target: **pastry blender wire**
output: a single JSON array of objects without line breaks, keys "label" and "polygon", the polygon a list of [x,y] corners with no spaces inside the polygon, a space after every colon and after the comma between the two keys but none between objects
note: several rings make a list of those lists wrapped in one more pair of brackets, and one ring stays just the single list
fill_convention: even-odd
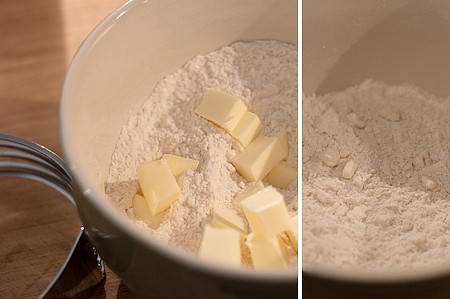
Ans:
[{"label": "pastry blender wire", "polygon": [[[47,185],[58,191],[73,204],[75,205],[75,201],[72,193],[72,179],[65,163],[59,156],[47,148],[35,143],[18,137],[2,134],[0,134],[0,177],[9,176],[34,180]],[[105,277],[105,266],[100,256],[90,242],[86,235],[84,227],[81,227],[80,231],[72,248],[66,260],[53,280],[39,298],[47,299],[50,298],[90,298],[104,281]]]}]

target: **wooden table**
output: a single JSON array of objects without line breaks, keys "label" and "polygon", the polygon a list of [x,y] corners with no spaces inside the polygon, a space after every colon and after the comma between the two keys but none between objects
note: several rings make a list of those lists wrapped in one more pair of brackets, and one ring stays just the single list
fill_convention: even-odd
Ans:
[{"label": "wooden table", "polygon": [[[99,22],[116,7],[122,4],[125,0],[1,0],[0,5],[0,133],[15,135],[37,142],[61,154],[61,149],[58,137],[58,103],[64,76],[71,59],[83,40],[94,27]],[[0,298],[36,298],[48,285],[66,258],[81,225],[75,208],[55,191],[32,181],[12,178],[0,178]],[[133,298],[128,290],[111,271],[107,269],[107,278],[104,287],[96,293],[95,298]]]}]

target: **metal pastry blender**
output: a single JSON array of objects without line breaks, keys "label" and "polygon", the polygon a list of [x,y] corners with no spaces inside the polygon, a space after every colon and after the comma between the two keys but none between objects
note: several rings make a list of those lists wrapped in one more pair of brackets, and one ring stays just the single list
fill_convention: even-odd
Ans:
[{"label": "metal pastry blender", "polygon": [[[29,179],[37,181],[47,185],[57,190],[68,199],[71,203],[75,205],[72,193],[72,180],[65,163],[62,159],[50,150],[38,144],[13,136],[0,134],[0,177],[5,176],[9,176]],[[95,294],[99,287],[103,286],[105,278],[105,267],[102,260],[90,242],[83,227],[81,229],[69,254],[66,260],[56,276],[49,286],[44,291],[39,298],[90,298]]]}]

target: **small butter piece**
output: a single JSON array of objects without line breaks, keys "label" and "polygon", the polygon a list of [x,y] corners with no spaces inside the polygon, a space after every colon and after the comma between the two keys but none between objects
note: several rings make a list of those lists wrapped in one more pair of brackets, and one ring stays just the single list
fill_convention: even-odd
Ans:
[{"label": "small butter piece", "polygon": [[359,129],[363,129],[365,126],[365,124],[363,120],[356,114],[352,112],[346,116],[349,121],[357,128]]},{"label": "small butter piece", "polygon": [[287,264],[283,254],[283,250],[278,237],[266,238],[261,237],[251,233],[247,238],[245,245],[249,248],[252,260],[253,265],[255,269],[283,269],[287,268]]},{"label": "small butter piece", "polygon": [[230,135],[240,142],[243,147],[246,147],[256,136],[260,132],[262,127],[261,122],[259,118],[256,114],[246,111],[237,126],[230,133]]},{"label": "small butter piece", "polygon": [[244,219],[238,215],[231,211],[227,209],[216,207],[214,210],[212,219],[211,224],[215,227],[228,227],[234,229],[243,235],[247,235],[247,228]]},{"label": "small butter piece", "polygon": [[242,200],[240,204],[249,223],[249,225],[255,235],[262,236],[269,238],[276,236],[276,235],[285,231],[289,228],[290,220],[283,196],[274,188],[269,186]]},{"label": "small butter piece", "polygon": [[356,171],[357,167],[358,166],[356,162],[352,160],[349,160],[344,167],[342,172],[342,176],[347,179],[351,179],[354,175]]},{"label": "small butter piece", "polygon": [[286,232],[293,247],[296,252],[298,252],[298,216],[294,216],[294,217],[290,219],[290,222],[288,230]]},{"label": "small butter piece", "polygon": [[261,181],[258,181],[254,182],[250,182],[246,187],[243,192],[236,197],[236,201],[240,202],[246,198],[263,189],[264,189],[264,185]]},{"label": "small butter piece", "polygon": [[164,214],[163,212],[155,215],[151,215],[150,212],[146,199],[142,196],[138,194],[135,194],[133,198],[132,203],[133,210],[135,215],[144,222],[150,227],[154,229],[158,228],[162,221]]},{"label": "small butter piece", "polygon": [[383,118],[389,121],[394,122],[399,122],[401,118],[401,115],[399,111],[393,107],[391,106],[386,106],[388,105],[384,106],[379,110],[379,115]]},{"label": "small butter piece", "polygon": [[169,208],[172,203],[178,200],[181,192],[174,176],[165,160],[163,159],[138,165],[138,179],[144,196],[147,201],[151,215],[155,215]]},{"label": "small butter piece", "polygon": [[246,106],[242,100],[234,96],[215,90],[206,91],[200,104],[195,110],[198,115],[210,121],[229,132],[233,131],[236,127],[247,110]]},{"label": "small butter piece", "polygon": [[298,172],[296,168],[291,167],[284,161],[282,161],[276,165],[269,173],[266,177],[267,182],[268,182],[273,186],[279,188],[285,188],[292,182],[296,180],[298,176]]},{"label": "small butter piece", "polygon": [[174,176],[177,176],[189,169],[193,170],[195,171],[199,165],[199,161],[192,159],[182,157],[170,154],[164,154],[162,158],[167,161],[167,163]]},{"label": "small butter piece", "polygon": [[340,159],[340,153],[335,149],[331,148],[327,148],[321,155],[320,158],[323,163],[327,166],[329,167],[333,167],[337,165]]},{"label": "small butter piece", "polygon": [[225,265],[232,265],[241,266],[241,235],[236,230],[229,228],[217,228],[207,224],[205,227],[201,244],[199,251],[199,257],[207,260]]},{"label": "small butter piece", "polygon": [[437,183],[431,178],[427,176],[422,176],[421,179],[422,184],[426,189],[430,190],[434,189],[437,185]]},{"label": "small butter piece", "polygon": [[287,157],[288,153],[287,136],[284,132],[276,137],[271,137],[260,135],[247,146],[243,151],[232,158],[231,162],[241,176],[250,181],[258,181],[265,177],[274,166]]}]

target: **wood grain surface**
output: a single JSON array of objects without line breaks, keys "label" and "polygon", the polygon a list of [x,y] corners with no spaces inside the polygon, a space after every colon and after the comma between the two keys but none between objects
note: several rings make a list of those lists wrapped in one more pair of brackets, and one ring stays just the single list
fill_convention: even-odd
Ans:
[{"label": "wood grain surface", "polygon": [[[20,0],[1,0],[0,5],[0,133],[15,135],[40,143],[60,154],[61,149],[58,137],[58,103],[64,76],[71,59],[82,42],[97,23],[115,8],[122,4],[125,0]],[[12,178],[0,178],[0,298],[37,298],[51,281],[65,260],[81,225],[75,208],[55,191],[32,181]],[[97,293],[95,298],[134,298],[112,271],[108,270],[105,284]]]}]

